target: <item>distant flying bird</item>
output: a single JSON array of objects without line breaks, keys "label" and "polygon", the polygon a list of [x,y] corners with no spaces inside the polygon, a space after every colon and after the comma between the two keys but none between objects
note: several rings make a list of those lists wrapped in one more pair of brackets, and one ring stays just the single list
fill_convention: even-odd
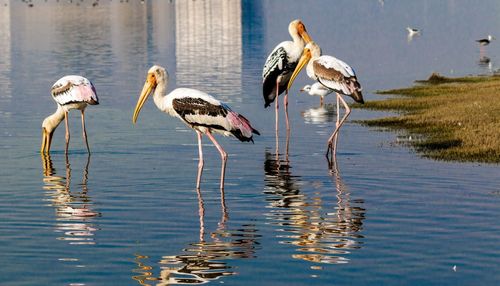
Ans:
[{"label": "distant flying bird", "polygon": [[486,46],[490,44],[492,40],[497,39],[494,36],[490,35],[488,35],[487,38],[483,38],[483,39],[476,40],[476,42],[478,42],[480,46]]},{"label": "distant flying bird", "polygon": [[324,98],[326,96],[333,92],[333,90],[328,88],[319,82],[315,82],[314,84],[310,85],[306,85],[299,91],[303,92],[307,92],[309,95],[314,96],[319,96],[320,98],[320,105],[323,106]]},{"label": "distant flying bird", "polygon": [[195,89],[187,88],[178,88],[167,94],[168,74],[165,68],[154,64],[148,71],[147,78],[134,111],[133,118],[133,122],[135,123],[142,107],[149,95],[153,92],[153,99],[158,109],[170,115],[178,118],[190,127],[196,131],[198,139],[199,157],[197,184],[197,189],[200,189],[200,183],[203,167],[202,134],[205,134],[213,143],[221,154],[222,162],[220,184],[220,189],[224,188],[225,169],[227,158],[227,154],[214,137],[212,133],[216,132],[226,136],[233,136],[242,141],[253,141],[253,134],[261,135],[258,131],[252,127],[249,121],[243,116],[235,112],[226,104],[218,100],[206,93]]},{"label": "distant flying bird", "polygon": [[[340,94],[351,96],[357,103],[364,103],[361,86],[357,79],[355,72],[348,64],[332,56],[325,55],[321,55],[321,49],[315,42],[311,41],[306,46],[294,72],[288,84],[289,89],[292,85],[294,80],[304,66],[307,64],[307,75],[312,79],[317,81],[336,92],[337,98],[337,122],[335,130],[328,140],[327,157],[331,149],[333,158],[336,154],[336,147],[338,139],[337,133],[351,112],[350,108]],[[347,112],[340,121],[339,115],[340,110],[339,101],[341,101]]]},{"label": "distant flying bird", "polygon": [[69,75],[61,78],[52,86],[51,93],[58,106],[56,112],[45,119],[42,124],[42,142],[40,152],[49,154],[53,133],[62,120],[65,119],[66,133],[65,137],[66,141],[66,151],[67,153],[70,137],[68,122],[68,114],[69,110],[76,109],[81,111],[81,117],[83,137],[88,152],[90,153],[90,149],[88,143],[85,125],[85,121],[84,112],[87,105],[98,105],[98,99],[94,85],[86,78],[78,75]]},{"label": "distant flying bird", "polygon": [[288,109],[288,92],[287,85],[292,73],[296,66],[304,48],[305,44],[311,41],[311,39],[307,32],[305,27],[301,20],[294,20],[289,25],[288,29],[293,41],[284,41],[277,45],[270,54],[267,59],[264,66],[262,75],[263,81],[263,94],[265,101],[265,107],[268,107],[272,102],[276,100],[275,104],[276,122],[276,133],[278,133],[278,102],[277,97],[285,91],[284,104],[287,130],[289,130]]}]

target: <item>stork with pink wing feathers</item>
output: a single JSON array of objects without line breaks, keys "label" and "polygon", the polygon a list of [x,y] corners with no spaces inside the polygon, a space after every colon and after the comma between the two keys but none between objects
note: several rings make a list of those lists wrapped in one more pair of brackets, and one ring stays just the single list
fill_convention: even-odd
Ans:
[{"label": "stork with pink wing feathers", "polygon": [[150,94],[153,93],[153,99],[157,107],[162,111],[180,119],[189,127],[196,131],[198,140],[199,156],[197,183],[197,189],[199,189],[203,167],[202,135],[205,134],[213,143],[218,150],[221,156],[222,162],[220,184],[220,189],[223,190],[224,186],[225,171],[227,159],[227,154],[220,144],[217,142],[212,133],[219,133],[225,136],[233,136],[243,142],[248,141],[253,142],[253,134],[260,135],[258,131],[252,127],[249,121],[243,116],[234,111],[226,104],[206,93],[195,89],[187,88],[177,88],[167,94],[168,73],[162,66],[154,65],[148,71],[147,78],[134,111],[133,118],[133,123],[135,123],[140,111]]},{"label": "stork with pink wing feathers", "polygon": [[70,136],[68,122],[68,112],[73,109],[81,110],[81,117],[83,137],[88,152],[90,153],[90,149],[88,143],[85,125],[85,119],[84,112],[87,105],[96,105],[99,103],[94,85],[86,78],[78,75],[69,75],[61,78],[52,86],[51,93],[58,106],[56,112],[46,118],[45,119],[42,124],[42,142],[40,152],[43,153],[49,153],[52,141],[53,133],[63,119],[65,120],[66,132],[65,138],[66,140],[66,154],[68,151]]}]

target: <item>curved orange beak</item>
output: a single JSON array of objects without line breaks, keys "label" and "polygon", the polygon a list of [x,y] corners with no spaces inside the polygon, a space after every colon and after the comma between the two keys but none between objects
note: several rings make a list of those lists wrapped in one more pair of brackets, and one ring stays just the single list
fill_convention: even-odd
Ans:
[{"label": "curved orange beak", "polygon": [[147,77],[146,81],[144,85],[137,103],[134,112],[132,121],[135,125],[138,116],[145,102],[148,97],[156,87],[157,84],[156,81],[154,74],[150,73]]},{"label": "curved orange beak", "polygon": [[305,48],[301,57],[288,83],[287,87],[287,91],[290,90],[291,87],[295,79],[300,72],[307,63],[308,63],[312,56],[309,48]]}]

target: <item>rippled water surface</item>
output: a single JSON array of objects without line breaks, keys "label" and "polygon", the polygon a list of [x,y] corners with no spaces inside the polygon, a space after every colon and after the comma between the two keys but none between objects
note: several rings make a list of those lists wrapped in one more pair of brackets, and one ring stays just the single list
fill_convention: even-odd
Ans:
[{"label": "rippled water surface", "polygon": [[[376,90],[405,86],[436,71],[446,75],[489,74],[500,66],[500,43],[494,42],[481,54],[475,40],[490,34],[500,37],[500,4],[496,1],[423,1],[158,1],[30,1],[33,7],[22,1],[0,1],[0,285],[156,285],[216,283],[239,285],[495,285],[500,281],[500,169],[498,165],[438,162],[425,159],[398,142],[408,140],[407,135],[369,129],[352,122],[345,123],[340,139],[336,173],[324,156],[326,141],[335,126],[334,96],[326,97],[326,106],[320,107],[319,100],[298,92],[310,80],[300,74],[290,95],[291,135],[287,155],[283,115],[280,119],[281,133],[278,152],[275,145],[273,108],[264,109],[261,93],[261,69],[268,54],[278,42],[288,39],[287,27],[290,20],[301,17],[314,40],[321,44],[324,53],[337,56],[355,67],[367,100],[379,99]],[[136,125],[131,124],[132,112],[151,64],[165,65],[170,73],[170,88],[186,86],[204,90],[223,100],[250,119],[262,135],[255,137],[255,144],[239,142],[233,138],[219,139],[229,155],[225,192],[219,190],[220,155],[207,138],[204,142],[205,168],[200,191],[195,190],[198,159],[196,135],[176,119],[159,112],[151,100],[145,105]],[[71,143],[68,156],[64,151],[64,125],[56,131],[51,156],[40,156],[41,121],[57,109],[49,93],[51,85],[64,74],[80,74],[94,81],[101,104],[86,109],[87,128],[92,155],[88,157],[82,138],[78,111],[70,114]],[[386,114],[354,109],[350,120],[380,117]],[[423,30],[420,36],[408,38],[405,28],[412,25]]]}]

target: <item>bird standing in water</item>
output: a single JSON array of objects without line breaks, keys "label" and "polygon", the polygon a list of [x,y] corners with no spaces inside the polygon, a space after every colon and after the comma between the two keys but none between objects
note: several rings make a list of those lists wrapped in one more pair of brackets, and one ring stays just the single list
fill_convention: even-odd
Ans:
[{"label": "bird standing in water", "polygon": [[56,112],[45,119],[42,124],[42,142],[40,152],[43,153],[49,153],[52,141],[53,133],[63,119],[65,120],[66,132],[65,138],[66,140],[66,146],[65,151],[68,152],[70,136],[68,122],[68,112],[73,109],[81,110],[81,118],[83,138],[89,154],[90,150],[88,142],[85,125],[85,119],[84,112],[87,105],[96,105],[99,103],[94,85],[86,78],[78,75],[67,75],[58,80],[52,87],[51,92],[53,98],[56,102],[58,106]]},{"label": "bird standing in water", "polygon": [[284,41],[277,45],[270,54],[267,59],[264,66],[262,75],[263,81],[263,94],[265,101],[265,107],[268,107],[272,102],[276,100],[275,105],[276,121],[275,123],[276,135],[278,135],[278,112],[279,106],[277,98],[280,94],[286,91],[283,101],[285,111],[287,132],[290,129],[288,117],[288,92],[287,85],[303,51],[305,44],[310,42],[311,39],[306,30],[305,26],[301,20],[294,20],[289,25],[288,29],[293,41]]},{"label": "bird standing in water", "polygon": [[[307,64],[307,75],[312,79],[317,81],[336,92],[337,98],[337,117],[336,128],[328,140],[327,156],[332,150],[332,159],[336,154],[336,149],[338,138],[338,131],[349,115],[351,111],[347,104],[340,94],[351,96],[357,103],[364,103],[361,91],[363,91],[354,71],[348,64],[332,56],[325,55],[321,55],[321,49],[315,42],[311,41],[306,46],[294,72],[288,84],[288,90],[292,85],[294,80],[304,66]],[[347,112],[340,121],[340,111],[339,100],[344,106]]]},{"label": "bird standing in water", "polygon": [[320,98],[320,106],[323,106],[324,102],[324,97],[328,95],[333,92],[333,90],[328,88],[319,82],[315,82],[314,84],[310,85],[306,85],[299,91],[303,92],[307,92],[309,95],[314,96],[319,96]]},{"label": "bird standing in water", "polygon": [[199,158],[197,182],[197,189],[199,189],[204,162],[202,148],[202,134],[206,135],[213,143],[220,153],[222,161],[220,184],[221,191],[224,187],[225,171],[227,158],[227,154],[220,144],[217,142],[212,133],[219,133],[226,136],[233,136],[243,142],[248,141],[253,142],[253,134],[261,135],[258,131],[252,127],[249,121],[243,116],[235,112],[226,104],[218,100],[206,93],[195,89],[187,88],[177,88],[167,94],[168,74],[165,68],[154,64],[148,71],[147,78],[134,111],[133,118],[133,122],[135,123],[142,107],[149,95],[153,92],[153,99],[157,107],[162,111],[180,119],[197,133],[199,152]]}]

